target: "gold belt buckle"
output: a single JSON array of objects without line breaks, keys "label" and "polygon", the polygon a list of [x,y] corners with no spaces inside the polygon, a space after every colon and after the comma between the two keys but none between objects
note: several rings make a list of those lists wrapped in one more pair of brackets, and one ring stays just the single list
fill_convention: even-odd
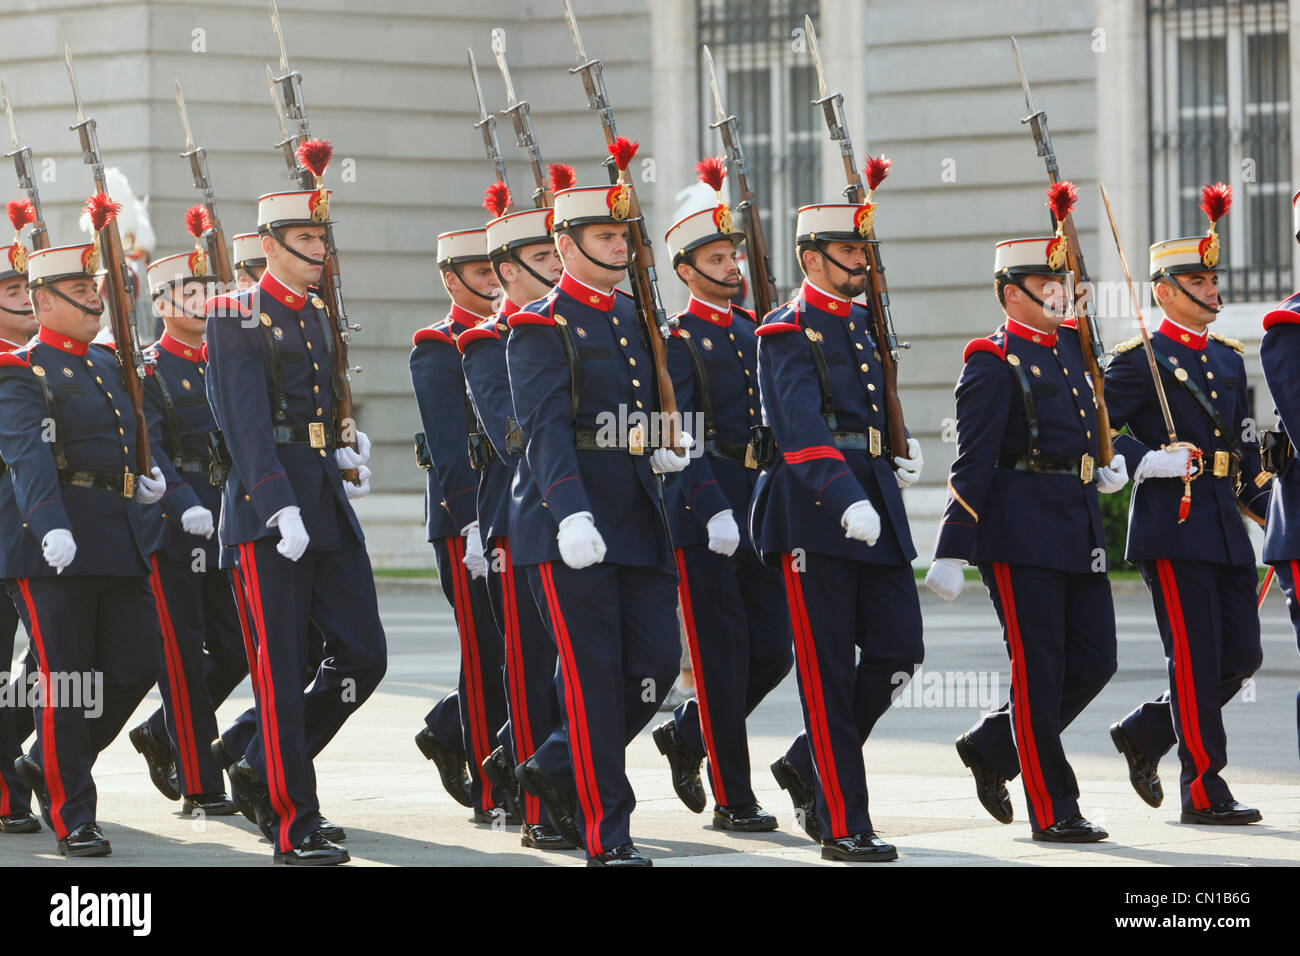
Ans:
[{"label": "gold belt buckle", "polygon": [[1093,481],[1095,461],[1092,456],[1088,454],[1084,454],[1081,458],[1080,471],[1080,479],[1085,483]]},{"label": "gold belt buckle", "polygon": [[645,454],[645,435],[643,427],[640,424],[631,428],[628,433],[628,449],[630,454],[639,456]]},{"label": "gold belt buckle", "polygon": [[1225,477],[1229,474],[1230,462],[1229,452],[1225,450],[1216,450],[1214,454],[1212,475],[1217,478]]},{"label": "gold belt buckle", "polygon": [[753,443],[751,442],[746,445],[744,461],[744,466],[748,469],[754,469],[758,468]]},{"label": "gold belt buckle", "polygon": [[880,457],[882,449],[882,436],[881,431],[873,427],[868,427],[869,454],[873,457]]},{"label": "gold belt buckle", "polygon": [[308,425],[309,435],[309,445],[314,449],[324,449],[326,446],[325,424],[320,422],[313,422]]},{"label": "gold belt buckle", "polygon": [[128,500],[134,497],[136,485],[136,476],[127,470],[123,477],[123,487],[122,496]]}]

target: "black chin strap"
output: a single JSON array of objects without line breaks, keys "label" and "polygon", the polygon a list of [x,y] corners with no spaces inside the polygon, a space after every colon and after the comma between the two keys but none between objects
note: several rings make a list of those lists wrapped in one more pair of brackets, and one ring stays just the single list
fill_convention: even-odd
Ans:
[{"label": "black chin strap", "polygon": [[554,287],[555,283],[548,280],[525,263],[519,255],[517,250],[513,249],[509,253],[515,263],[545,287],[548,289]]},{"label": "black chin strap", "polygon": [[595,265],[608,271],[619,273],[627,271],[627,266],[617,266],[596,259],[587,253],[579,241],[576,235],[572,235],[573,242],[578,251],[589,261]]},{"label": "black chin strap", "polygon": [[860,269],[850,269],[837,260],[831,255],[822,241],[815,241],[815,247],[823,256],[827,260],[850,276],[866,276],[868,271],[865,267]]},{"label": "black chin strap", "polygon": [[1066,312],[1058,311],[1047,306],[1044,300],[1041,299],[1028,290],[1023,281],[1017,278],[1011,278],[1011,283],[1046,313],[1055,316],[1067,316]]},{"label": "black chin strap", "polygon": [[[732,295],[739,291],[743,288],[743,280],[738,273],[737,281],[729,282],[714,277],[697,266],[692,256],[686,260],[690,267],[707,280],[722,288],[730,291]],[[730,299],[731,295],[727,297]]]},{"label": "black chin strap", "polygon": [[497,300],[495,296],[486,295],[477,291],[467,283],[457,264],[453,262],[449,266],[466,291],[483,300],[490,304]]},{"label": "black chin strap", "polygon": [[34,311],[29,310],[27,311],[14,310],[0,305],[0,311],[23,318],[34,318]]},{"label": "black chin strap", "polygon": [[310,257],[294,249],[285,243],[276,229],[268,229],[268,234],[284,249],[299,259],[316,267],[323,267],[325,263],[324,259],[318,260]]},{"label": "black chin strap", "polygon": [[97,295],[98,307],[93,309],[88,307],[64,294],[53,285],[43,285],[39,287],[72,305],[87,315],[93,315],[98,317],[102,314],[104,306],[102,298]]},{"label": "black chin strap", "polygon": [[1223,305],[1221,302],[1217,307],[1212,307],[1207,303],[1189,293],[1173,275],[1164,270],[1161,270],[1162,277],[1167,279],[1175,288],[1190,300],[1211,314],[1217,314],[1222,311]]}]

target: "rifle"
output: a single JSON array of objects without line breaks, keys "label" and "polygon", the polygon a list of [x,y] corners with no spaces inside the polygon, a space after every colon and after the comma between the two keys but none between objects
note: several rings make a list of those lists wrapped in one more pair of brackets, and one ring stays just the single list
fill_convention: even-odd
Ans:
[{"label": "rifle", "polygon": [[716,121],[710,124],[710,128],[719,130],[729,162],[739,188],[741,200],[736,209],[743,217],[747,251],[746,259],[750,266],[756,315],[759,321],[773,309],[779,297],[766,238],[750,183],[747,162],[739,134],[738,117],[726,111],[718,84],[712,56],[708,46],[703,46],[703,58],[706,65],[716,111]]},{"label": "rifle", "polygon": [[532,199],[536,208],[548,208],[554,206],[554,196],[544,171],[539,145],[532,126],[529,102],[518,100],[505,58],[506,38],[504,29],[498,28],[492,31],[492,47],[505,84],[507,99],[507,107],[502,113],[511,117],[516,134],[517,146],[527,151],[535,183]]},{"label": "rifle", "polygon": [[468,62],[473,80],[479,111],[479,120],[472,125],[482,133],[486,151],[495,168],[498,181],[508,185],[504,158],[500,148],[496,127],[496,116],[487,112],[473,50],[467,47]]},{"label": "rifle", "polygon": [[[145,366],[133,322],[136,310],[135,276],[126,260],[116,220],[112,217],[98,233],[99,249],[105,269],[105,288],[118,365],[134,411],[136,430],[135,438],[136,476],[150,475],[151,457],[148,430],[143,410],[143,384]],[[69,47],[65,43],[65,60],[75,102],[77,122],[68,128],[79,133],[85,163],[91,167],[96,193],[108,195],[105,170],[97,139],[96,120],[85,116]]]},{"label": "rifle", "polygon": [[[632,177],[627,178],[629,202],[629,276],[637,311],[646,329],[658,388],[660,411],[667,421],[667,439],[663,446],[680,455],[684,453],[680,441],[680,417],[668,367],[665,342],[670,334],[670,326],[659,295],[652,245]],[[601,61],[587,56],[570,0],[564,0],[565,14],[577,52],[578,66],[568,69],[571,74],[580,74],[587,94],[589,108],[599,112],[607,146],[612,146],[617,138],[614,116],[605,86]],[[611,183],[617,183],[619,171],[612,157],[607,162]]]},{"label": "rifle", "polygon": [[[908,436],[898,391],[898,361],[902,350],[910,347],[910,342],[900,342],[894,328],[884,266],[873,224],[867,235],[868,281],[867,297],[874,338],[878,347],[884,385],[884,403],[891,447],[897,456],[906,453]],[[818,99],[812,101],[812,105],[822,107],[831,140],[839,144],[847,183],[843,193],[850,203],[863,204],[869,198],[857,168],[843,110],[843,93],[829,91],[812,20],[805,16],[806,36],[817,74],[819,87]]]},{"label": "rifle", "polygon": [[19,187],[25,191],[35,211],[35,217],[30,234],[30,241],[34,251],[50,247],[50,239],[43,217],[41,202],[35,176],[32,149],[28,146],[20,146],[12,108],[10,103],[4,78],[0,75],[0,97],[8,120],[12,149],[4,156],[13,158]]},{"label": "rifle", "polygon": [[[349,374],[362,372],[361,366],[349,367],[348,346],[353,332],[359,331],[361,327],[349,323],[342,291],[342,280],[332,222],[327,221],[323,223],[326,251],[319,287],[330,322],[333,345],[334,366],[331,374],[337,447],[357,448],[353,401]],[[276,0],[268,0],[272,24],[279,46],[281,75],[277,77],[267,70],[283,140],[276,146],[283,149],[291,180],[304,189],[316,189],[315,175],[299,163],[296,153],[297,145],[312,138],[301,88],[302,73],[290,69],[280,23]],[[343,479],[355,484],[361,483],[357,468],[342,470]],[[273,94],[275,85],[280,86],[284,109]],[[294,133],[289,131],[286,118],[295,125]]]},{"label": "rifle", "polygon": [[214,273],[225,288],[231,288],[234,281],[233,267],[222,226],[216,212],[214,192],[208,175],[206,150],[194,142],[181,83],[178,78],[175,82],[176,101],[186,140],[185,151],[178,155],[189,160],[195,187],[201,192],[203,205],[208,213],[210,225],[203,235]]},{"label": "rifle", "polygon": [[[1104,401],[1104,379],[1101,366],[1104,349],[1094,314],[1085,301],[1080,310],[1078,330],[1086,371],[1091,381],[1096,401],[1100,464],[1104,466],[1109,464],[1114,454],[1109,415]],[[1024,70],[1017,41],[1012,36],[1011,43],[1029,114],[1020,121],[1029,127],[1036,146],[1037,155],[1044,160],[1050,184],[1054,185],[1060,181],[1059,168],[1048,130],[1046,112],[1036,107]],[[1067,266],[1079,287],[1086,287],[1090,282],[1079,238],[1071,215],[1067,215],[1064,224]],[[1053,217],[1053,229],[1058,225]]]}]

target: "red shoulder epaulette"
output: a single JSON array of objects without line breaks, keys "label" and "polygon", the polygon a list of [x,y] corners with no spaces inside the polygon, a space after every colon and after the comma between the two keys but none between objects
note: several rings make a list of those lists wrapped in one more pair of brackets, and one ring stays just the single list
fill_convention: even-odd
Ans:
[{"label": "red shoulder epaulette", "polygon": [[801,326],[798,323],[785,321],[776,321],[774,322],[766,322],[756,328],[755,335],[762,336],[793,331],[797,332],[801,330]]},{"label": "red shoulder epaulette", "polygon": [[987,337],[973,339],[965,348],[963,355],[963,362],[967,361],[975,354],[979,352],[987,352],[995,355],[1001,360],[1005,360],[1004,350],[995,342]]},{"label": "red shoulder epaulette", "polygon": [[21,354],[17,352],[0,352],[0,367],[17,366],[29,367],[30,353]]},{"label": "red shoulder epaulette", "polygon": [[500,339],[494,324],[490,326],[476,326],[467,330],[459,335],[456,344],[462,354],[464,354],[468,345],[488,339]]},{"label": "red shoulder epaulette", "polygon": [[1300,313],[1286,309],[1276,309],[1267,313],[1263,319],[1263,328],[1266,331],[1276,325],[1283,324],[1300,324]]},{"label": "red shoulder epaulette", "polygon": [[239,298],[240,293],[226,293],[210,297],[205,304],[205,313],[214,314],[225,317],[235,314],[246,317],[252,314],[249,302],[243,301]]},{"label": "red shoulder epaulette", "polygon": [[445,332],[439,329],[431,327],[419,329],[414,335],[412,343],[416,346],[429,341],[438,341],[450,345],[454,344],[454,340]]},{"label": "red shoulder epaulette", "polygon": [[540,314],[529,311],[521,310],[511,315],[507,320],[509,327],[513,329],[521,325],[542,325],[551,326],[555,324],[554,319],[549,315]]}]

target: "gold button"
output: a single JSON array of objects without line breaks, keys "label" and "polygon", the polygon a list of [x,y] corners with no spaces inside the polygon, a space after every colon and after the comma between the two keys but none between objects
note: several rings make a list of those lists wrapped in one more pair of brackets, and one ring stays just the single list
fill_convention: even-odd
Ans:
[{"label": "gold button", "polygon": [[728,336],[730,340],[734,342],[735,341],[735,337],[733,333],[729,333]]},{"label": "gold button", "polygon": [[879,410],[878,406],[874,404],[873,403],[872,408],[873,412],[878,412]]},{"label": "gold button", "polygon": [[634,387],[640,387],[640,381],[634,377],[631,381]]},{"label": "gold button", "polygon": [[1218,396],[1217,391],[1212,390],[1211,393],[1211,397],[1217,399]]},{"label": "gold button", "polygon": [[318,371],[319,370],[319,366],[317,363],[313,363],[313,369]]},{"label": "gold button", "polygon": [[746,377],[750,377],[751,375],[750,371],[748,369],[744,370],[744,372],[745,376],[746,374]]},{"label": "gold button", "polygon": [[121,413],[120,410],[116,410],[115,408],[115,414],[119,417],[121,417]]},{"label": "gold button", "polygon": [[98,384],[102,384],[102,378],[98,376],[97,375],[95,380]]},{"label": "gold button", "polygon": [[320,457],[325,457],[326,453],[324,449],[319,450]]},{"label": "gold button", "polygon": [[1063,373],[1068,376],[1069,372],[1068,368],[1063,368]]},{"label": "gold button", "polygon": [[106,394],[109,399],[110,399],[114,398],[111,392],[107,392]]},{"label": "gold button", "polygon": [[1091,433],[1090,431],[1086,431],[1086,437],[1090,439],[1091,437]]},{"label": "gold button", "polygon": [[1078,395],[1078,391],[1077,388],[1072,388],[1072,394],[1076,396]]},{"label": "gold button", "polygon": [[307,341],[306,346],[308,350],[312,350],[312,343]]},{"label": "gold button", "polygon": [[1203,355],[1201,357],[1201,361],[1204,363],[1208,362],[1208,360],[1207,356]]},{"label": "gold button", "polygon": [[619,337],[619,344],[624,347],[628,345],[626,337]]},{"label": "gold button", "polygon": [[1085,410],[1081,409],[1080,408],[1079,413],[1081,417],[1085,417]]},{"label": "gold button", "polygon": [[1207,370],[1206,375],[1207,379],[1209,380],[1213,380],[1215,375],[1211,372]]},{"label": "gold button", "polygon": [[316,410],[316,414],[318,415],[322,415],[323,413],[322,409],[318,407]]},{"label": "gold button", "polygon": [[751,387],[747,389],[748,393],[748,394],[752,395],[753,393],[753,388]]},{"label": "gold button", "polygon": [[754,409],[749,407],[748,412],[751,416],[755,414]]},{"label": "gold button", "polygon": [[251,496],[247,494],[244,496],[246,501],[251,501]]},{"label": "gold button", "polygon": [[1221,434],[1220,430],[1216,428],[1215,430],[1214,428],[1214,434],[1217,438],[1221,436]]},{"label": "gold button", "polygon": [[319,389],[320,390],[318,385],[314,385],[313,388],[314,393],[319,393]]},{"label": "gold button", "polygon": [[125,454],[129,453],[129,450],[127,446],[123,446],[123,453]]},{"label": "gold button", "polygon": [[612,317],[612,322],[615,326],[619,325],[619,321],[616,317]]},{"label": "gold button", "polygon": [[635,403],[637,408],[641,408],[643,407],[643,403],[639,400]]},{"label": "gold button", "polygon": [[866,363],[862,363],[860,366],[860,370],[863,372],[869,371],[869,365]]},{"label": "gold button", "polygon": [[862,343],[855,343],[855,347],[859,350],[863,350],[864,347]]},{"label": "gold button", "polygon": [[628,361],[631,366],[635,367],[637,363],[636,362],[635,358],[629,356]]},{"label": "gold button", "polygon": [[856,325],[852,322],[850,322],[848,327],[850,331],[854,330]]},{"label": "gold button", "polygon": [[124,429],[120,427],[119,428],[119,434],[124,436]]},{"label": "gold button", "polygon": [[300,328],[306,329],[305,328],[305,324],[301,319],[300,321]]},{"label": "gold button", "polygon": [[868,383],[868,387],[867,385],[869,391],[875,391],[875,387],[874,383]]}]

